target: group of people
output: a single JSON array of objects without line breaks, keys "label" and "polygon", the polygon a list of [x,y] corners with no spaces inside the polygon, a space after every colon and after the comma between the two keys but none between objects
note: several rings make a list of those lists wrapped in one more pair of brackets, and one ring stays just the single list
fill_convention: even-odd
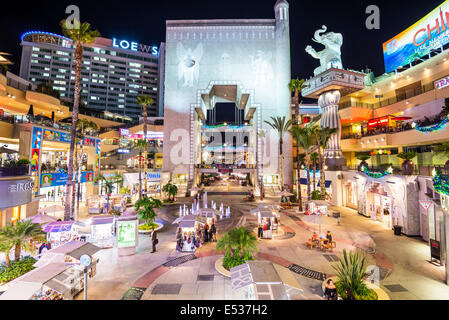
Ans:
[{"label": "group of people", "polygon": [[[195,232],[185,232],[183,233],[181,228],[178,228],[177,235],[177,244],[176,249],[179,251],[189,251],[193,251],[197,248],[201,247],[202,244],[208,242],[212,242],[216,241],[216,234],[217,230],[213,221],[210,226],[207,224],[198,227]],[[186,245],[191,247],[185,248]]]},{"label": "group of people", "polygon": [[319,239],[325,239],[328,244],[332,243],[333,239],[332,240],[332,235],[330,231],[327,231],[326,235],[324,234],[319,235],[315,232],[313,233],[312,238],[313,241],[319,241]]}]

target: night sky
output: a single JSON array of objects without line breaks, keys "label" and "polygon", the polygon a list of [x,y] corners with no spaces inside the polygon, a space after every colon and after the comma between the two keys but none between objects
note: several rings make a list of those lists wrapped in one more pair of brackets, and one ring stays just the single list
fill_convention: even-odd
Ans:
[{"label": "night sky", "polygon": [[[135,1],[131,0],[114,2],[93,0],[85,1],[76,0],[60,1],[8,1],[9,10],[3,10],[0,25],[0,51],[11,53],[10,59],[15,63],[9,70],[18,74],[21,54],[20,37],[23,32],[34,30],[46,31],[60,34],[59,21],[66,17],[65,8],[71,4],[79,5],[81,12],[81,22],[88,21],[107,38],[113,37],[130,40],[145,44],[158,44],[165,39],[165,20],[188,19],[211,19],[274,18],[273,6],[276,0],[191,0]],[[310,0],[306,1],[290,0],[292,77],[306,78],[311,76],[318,63],[303,50],[309,43],[318,50],[322,48],[311,41],[314,31],[324,24],[328,26],[328,31],[343,33],[344,41],[342,49],[342,58],[344,67],[356,70],[362,70],[369,66],[377,75],[384,73],[384,67],[382,51],[382,44],[423,17],[443,2],[443,0],[412,1],[408,0],[364,0],[352,1]],[[367,30],[365,26],[366,15],[365,8],[372,4],[379,6],[381,15],[381,30]]]}]

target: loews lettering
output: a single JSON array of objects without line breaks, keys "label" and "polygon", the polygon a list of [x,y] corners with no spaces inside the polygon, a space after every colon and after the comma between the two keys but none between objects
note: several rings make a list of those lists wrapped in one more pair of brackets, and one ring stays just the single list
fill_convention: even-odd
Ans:
[{"label": "loews lettering", "polygon": [[147,45],[139,44],[136,42],[132,42],[125,40],[119,40],[115,38],[113,38],[113,47],[128,50],[137,51],[145,53],[149,53],[153,55],[158,55],[158,47],[156,46],[151,46]]},{"label": "loews lettering", "polygon": [[11,193],[17,193],[23,191],[28,191],[33,190],[34,186],[34,182],[32,181],[25,183],[19,183],[12,185],[8,187],[8,191]]}]

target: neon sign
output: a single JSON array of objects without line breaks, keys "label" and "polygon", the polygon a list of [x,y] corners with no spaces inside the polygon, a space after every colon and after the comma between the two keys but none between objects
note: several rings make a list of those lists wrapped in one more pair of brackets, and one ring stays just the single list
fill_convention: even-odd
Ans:
[{"label": "neon sign", "polygon": [[439,80],[435,81],[435,87],[440,90],[441,89],[442,89],[449,86],[449,77],[444,77],[446,78],[443,78]]},{"label": "neon sign", "polygon": [[136,51],[134,52],[150,53],[153,55],[157,55],[159,54],[157,46],[151,46],[140,44],[136,42],[125,40],[121,40],[114,38],[113,39],[113,47],[122,49]]}]

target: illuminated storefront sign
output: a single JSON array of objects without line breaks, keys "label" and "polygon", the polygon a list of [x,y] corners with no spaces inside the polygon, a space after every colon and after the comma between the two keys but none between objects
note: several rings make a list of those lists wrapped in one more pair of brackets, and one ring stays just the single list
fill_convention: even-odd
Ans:
[{"label": "illuminated storefront sign", "polygon": [[135,51],[138,52],[149,53],[153,55],[158,55],[158,47],[156,46],[151,46],[140,44],[136,42],[125,40],[121,40],[114,38],[113,39],[113,47],[122,49]]},{"label": "illuminated storefront sign", "polygon": [[69,133],[56,131],[52,130],[45,129],[44,132],[44,137],[43,135],[44,140],[51,141],[62,142],[66,143],[70,143],[71,141],[71,136]]},{"label": "illuminated storefront sign", "polygon": [[375,119],[368,121],[368,128],[373,128],[373,129],[379,126],[384,127],[389,125],[390,121],[389,117],[383,117],[381,118]]},{"label": "illuminated storefront sign", "polygon": [[120,128],[119,131],[120,136],[129,136],[130,134],[130,133],[129,129],[126,129]]},{"label": "illuminated storefront sign", "polygon": [[449,86],[449,76],[444,78],[443,78],[439,80],[435,81],[435,88],[440,89],[442,89]]},{"label": "illuminated storefront sign", "polygon": [[29,179],[13,180],[0,180],[0,194],[2,195],[0,198],[0,209],[20,206],[21,205],[26,204],[32,201],[33,192],[34,188],[34,184],[33,180]]},{"label": "illuminated storefront sign", "polygon": [[448,22],[449,18],[449,0],[447,0],[426,16],[404,31],[383,44],[385,67],[387,73],[393,71],[402,66],[408,65],[416,59],[429,54],[430,50],[440,48],[449,42]]},{"label": "illuminated storefront sign", "polygon": [[119,149],[118,148],[117,153],[122,154],[129,154],[130,152],[130,150],[128,149]]}]

